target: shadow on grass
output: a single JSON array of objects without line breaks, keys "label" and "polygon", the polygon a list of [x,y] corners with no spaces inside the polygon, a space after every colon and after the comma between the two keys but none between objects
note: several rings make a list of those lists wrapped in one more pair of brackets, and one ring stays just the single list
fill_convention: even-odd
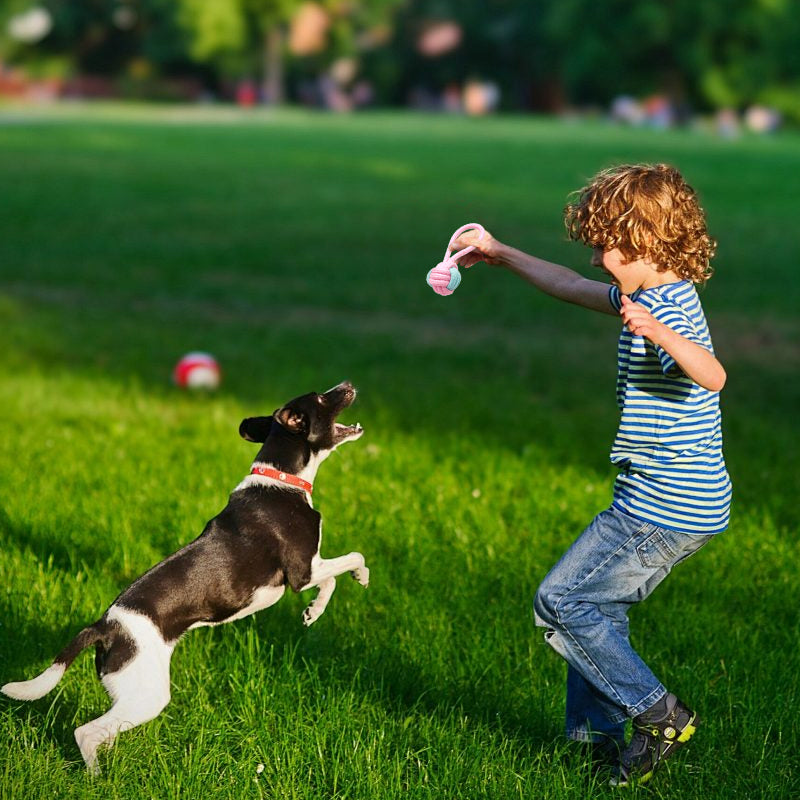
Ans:
[{"label": "shadow on grass", "polygon": [[[169,400],[171,366],[182,352],[205,347],[216,354],[224,367],[223,397],[233,397],[252,413],[269,413],[274,403],[311,389],[323,390],[342,379],[351,379],[362,391],[358,407],[395,431],[412,430],[415,435],[437,443],[445,435],[467,437],[517,454],[531,443],[555,463],[595,472],[604,466],[617,423],[617,409],[613,397],[615,331],[593,319],[582,330],[566,339],[552,335],[559,315],[537,309],[537,320],[515,331],[491,324],[404,317],[393,312],[382,323],[382,310],[367,314],[340,309],[260,307],[258,303],[223,297],[218,301],[144,301],[140,308],[128,308],[126,295],[112,295],[106,307],[102,297],[39,298],[37,289],[33,296],[8,294],[16,308],[8,367],[65,370],[88,379],[111,380]],[[725,450],[734,480],[736,501],[763,507],[780,525],[793,526],[797,521],[793,484],[799,456],[784,444],[793,438],[798,389],[794,379],[787,379],[786,363],[776,357],[753,363],[754,349],[741,352],[723,341],[718,349],[727,350],[728,384],[722,396]]]},{"label": "shadow on grass", "polygon": [[[523,688],[529,680],[533,690],[537,675],[519,668],[511,657],[488,676],[472,674],[471,670],[484,670],[474,665],[465,670],[459,664],[462,653],[455,648],[448,652],[433,634],[419,640],[419,659],[398,645],[397,633],[405,628],[406,622],[397,609],[385,611],[370,635],[350,627],[359,625],[359,620],[352,620],[343,609],[334,607],[327,611],[334,619],[321,618],[310,630],[301,627],[298,609],[312,599],[313,591],[298,598],[291,595],[268,613],[255,615],[234,631],[227,627],[213,630],[214,637],[238,639],[252,634],[286,649],[290,656],[294,672],[313,684],[318,680],[324,696],[349,693],[362,694],[382,709],[387,717],[403,721],[415,715],[448,721],[456,717],[470,719],[470,724],[497,733],[530,751],[555,745],[563,735],[563,720],[555,720],[549,704],[550,696]],[[481,619],[459,619],[454,625],[463,626],[476,641],[491,642],[498,622],[496,616],[485,614]],[[557,685],[552,691],[552,704],[561,705],[563,688]],[[369,603],[373,598],[356,588],[357,602]],[[561,667],[557,657],[548,650],[547,654],[560,675]],[[534,637],[540,636],[532,626],[520,635]],[[434,663],[428,663],[432,649],[436,647]],[[508,692],[508,681],[514,683],[515,692]],[[501,676],[495,683],[491,678],[499,672]],[[496,659],[483,665],[488,669]]]},{"label": "shadow on grass", "polygon": [[39,526],[20,521],[12,520],[5,510],[0,507],[0,531],[10,544],[18,548],[20,552],[28,552],[34,555],[39,562],[68,574],[73,575],[85,565],[91,568],[96,568],[108,563],[114,554],[114,550],[108,537],[98,536],[92,537],[89,544],[86,540],[76,540],[64,535],[63,531],[69,531],[73,523],[54,512],[51,525],[58,526],[58,533],[53,529],[42,530]]},{"label": "shadow on grass", "polygon": [[[304,331],[297,321],[272,326],[263,320],[243,324],[234,314],[208,325],[202,333],[231,371],[224,391],[257,413],[263,410],[264,398],[284,398],[311,388],[322,389],[345,377],[353,379],[363,390],[361,406],[383,424],[440,442],[444,425],[449,435],[470,437],[477,445],[519,452],[530,440],[557,463],[592,471],[601,463],[614,423],[613,399],[604,396],[601,410],[587,383],[595,368],[571,375],[570,346],[554,343],[550,354],[511,345],[500,360],[492,350],[490,333],[487,341],[475,340],[474,352],[462,347],[450,351],[418,341],[397,342],[386,329],[371,337],[351,327],[340,332],[330,317]],[[546,714],[522,711],[501,687],[471,686],[452,676],[431,673],[387,639],[378,647],[343,653],[338,639],[324,627],[315,633],[314,648],[288,608],[269,611],[270,636],[305,657],[324,658],[331,667],[323,685],[330,691],[350,689],[357,674],[357,686],[379,701],[389,716],[406,717],[409,713],[448,716],[455,710],[527,748],[550,747],[562,734]],[[155,387],[166,386],[173,356],[194,347],[196,332],[184,329],[185,319],[171,320],[166,315],[146,328],[141,314],[111,325],[120,308],[96,309],[90,319],[75,314],[60,337],[53,335],[62,317],[34,303],[25,324],[17,328],[19,368],[31,361],[43,369],[58,367],[82,376]],[[741,471],[733,480],[745,501],[768,510],[779,524],[789,525],[797,518],[792,484],[797,456],[783,444],[793,438],[796,407],[793,382],[778,380],[781,365],[763,366],[756,380],[741,380],[731,387],[726,429],[733,429],[729,461]],[[15,523],[0,510],[0,526],[12,545],[69,574],[85,564],[96,569],[113,560],[114,553],[104,537],[94,537],[91,545],[75,543],[33,526]],[[5,600],[1,612],[19,631],[21,641],[37,643],[33,654],[29,644],[3,654],[3,674],[30,678],[29,662],[53,656],[82,625],[68,624],[55,630],[37,624],[35,611],[20,617],[21,604]],[[59,713],[52,732],[68,760],[75,758],[72,730]],[[46,698],[18,713],[38,715],[46,725],[52,698]],[[748,436],[757,422],[764,437]],[[104,338],[98,343],[92,337],[102,327]]]},{"label": "shadow on grass", "polygon": [[[396,431],[408,430],[432,442],[460,433],[518,453],[531,442],[548,453],[551,460],[593,469],[604,463],[604,450],[613,434],[615,418],[613,391],[614,334],[608,335],[608,366],[604,378],[607,403],[597,403],[591,384],[576,371],[578,360],[574,346],[549,340],[551,331],[546,320],[515,332],[497,326],[403,317],[395,313],[386,321],[381,310],[368,314],[344,310],[261,308],[251,305],[238,312],[236,302],[211,304],[218,312],[204,311],[196,319],[192,303],[173,314],[168,306],[157,314],[128,308],[122,295],[106,306],[71,299],[65,307],[59,298],[51,305],[24,298],[18,310],[11,369],[37,364],[45,373],[65,371],[88,380],[114,381],[169,400],[171,370],[178,357],[188,350],[207,349],[217,356],[223,367],[222,397],[233,397],[253,413],[271,413],[274,403],[313,389],[321,391],[343,379],[351,379],[361,391],[359,406]],[[591,331],[582,343],[591,348],[595,337]],[[82,314],[70,313],[73,304]],[[597,359],[589,358],[589,371]]]},{"label": "shadow on grass", "polygon": [[[252,653],[245,640],[254,635],[286,656],[290,664],[273,663],[274,675],[316,688],[324,696],[362,692],[389,719],[400,725],[410,717],[440,718],[446,727],[456,717],[469,717],[469,725],[506,738],[523,754],[556,745],[560,733],[544,715],[520,712],[509,704],[501,689],[487,692],[485,685],[472,690],[462,682],[432,676],[402,652],[385,646],[342,652],[342,643],[333,625],[326,629],[323,622],[312,632],[301,627],[296,600],[232,625],[193,632],[192,637],[207,636],[206,642],[197,642],[204,663],[197,664],[197,651],[181,666],[183,645],[177,648],[172,665],[173,702],[170,725],[178,728],[164,737],[187,736],[180,726],[179,708],[204,702],[202,693],[213,685],[213,705],[226,705],[226,693],[247,691],[247,662]],[[85,650],[73,664],[65,680],[49,695],[29,703],[2,698],[4,713],[36,731],[38,736],[51,742],[75,771],[82,772],[84,768],[74,741],[74,728],[105,712],[112,705],[94,674],[92,648]],[[73,623],[53,628],[37,624],[33,618],[15,619],[15,604],[0,601],[0,614],[16,626],[20,647],[5,653],[0,661],[2,680],[28,680],[40,671],[42,658],[50,659],[80,628]],[[231,673],[226,658],[233,658],[238,667]],[[245,697],[230,698],[233,705]],[[123,741],[134,734],[122,733]],[[214,652],[221,654],[216,664]]]}]

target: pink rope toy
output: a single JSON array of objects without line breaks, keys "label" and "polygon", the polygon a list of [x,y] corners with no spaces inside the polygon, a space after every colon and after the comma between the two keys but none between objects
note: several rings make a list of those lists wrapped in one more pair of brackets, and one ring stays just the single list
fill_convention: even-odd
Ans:
[{"label": "pink rope toy", "polygon": [[468,230],[473,229],[480,231],[480,242],[486,231],[480,224],[471,223],[458,228],[452,236],[446,250],[444,259],[427,273],[426,281],[437,294],[444,296],[452,294],[461,282],[461,276],[458,269],[458,260],[475,249],[475,246],[469,246],[451,256],[452,244],[460,235]]}]

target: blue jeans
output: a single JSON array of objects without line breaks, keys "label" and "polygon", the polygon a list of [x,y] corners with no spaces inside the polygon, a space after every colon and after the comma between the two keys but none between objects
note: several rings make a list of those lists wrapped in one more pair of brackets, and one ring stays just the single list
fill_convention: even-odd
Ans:
[{"label": "blue jeans", "polygon": [[628,614],[629,607],[648,596],[677,563],[692,555],[710,539],[711,535],[691,535],[669,530],[640,520],[612,507],[597,516],[543,580],[534,599],[535,623],[545,629],[546,642],[567,661],[567,737],[583,741],[595,741],[599,735],[623,740],[625,719],[641,714],[663,698],[667,691],[630,644]]}]

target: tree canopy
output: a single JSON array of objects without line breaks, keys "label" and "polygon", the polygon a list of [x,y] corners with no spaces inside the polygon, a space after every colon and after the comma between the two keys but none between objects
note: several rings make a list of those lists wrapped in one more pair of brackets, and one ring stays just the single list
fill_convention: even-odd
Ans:
[{"label": "tree canopy", "polygon": [[[351,59],[348,79],[369,81],[376,103],[404,104],[415,90],[436,94],[475,78],[497,86],[505,108],[551,109],[572,105],[607,105],[615,97],[659,94],[696,109],[741,108],[754,103],[768,104],[800,122],[800,20],[796,0],[727,0],[723,3],[688,0],[413,0],[6,0],[0,11],[0,65],[21,65],[34,75],[48,73],[102,75],[115,79],[134,76],[189,77],[215,92],[222,83],[247,77],[261,81],[266,99],[282,100],[284,88],[295,98],[304,80],[326,73],[339,59]],[[37,39],[21,39],[19,20],[36,11],[49,15],[50,27]],[[310,32],[302,46],[298,30],[306,26]]]}]

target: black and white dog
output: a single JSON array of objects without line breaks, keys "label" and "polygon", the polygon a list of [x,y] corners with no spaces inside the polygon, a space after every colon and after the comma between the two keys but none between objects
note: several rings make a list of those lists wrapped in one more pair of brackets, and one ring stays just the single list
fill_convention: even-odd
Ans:
[{"label": "black and white dog", "polygon": [[321,516],[311,505],[312,485],[319,465],[337,446],[362,436],[361,425],[346,426],[335,422],[338,414],[353,403],[357,391],[346,381],[322,394],[310,393],[294,399],[268,417],[245,418],[238,431],[248,441],[263,443],[249,474],[233,491],[225,508],[209,522],[199,537],[151,569],[124,590],[100,619],[80,632],[57,656],[52,665],[34,679],[4,685],[1,692],[20,701],[38,699],[54,688],[77,655],[87,646],[96,646],[96,671],[114,703],[108,712],[75,730],[75,738],[88,768],[95,772],[98,746],[112,744],[117,734],[155,718],[170,701],[169,662],[178,639],[190,628],[231,622],[277,603],[288,585],[295,593],[318,586],[319,592],[303,614],[304,623],[309,626],[323,613],[336,586],[336,577],[348,571],[366,588],[370,576],[362,554],[355,552],[335,559],[320,558]]}]

